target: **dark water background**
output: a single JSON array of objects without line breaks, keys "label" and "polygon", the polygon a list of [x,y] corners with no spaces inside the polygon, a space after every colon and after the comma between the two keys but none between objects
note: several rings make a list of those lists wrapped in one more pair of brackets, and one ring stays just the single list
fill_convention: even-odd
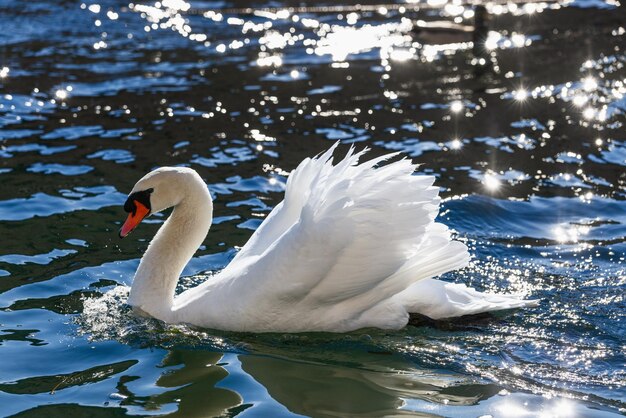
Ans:
[{"label": "dark water background", "polygon": [[[119,1],[0,0],[0,416],[111,416],[127,415],[218,416],[526,416],[530,417],[615,416],[626,413],[625,333],[626,137],[624,127],[626,107],[625,9],[613,1],[494,5],[485,67],[477,64],[469,43],[446,45],[435,35],[425,45],[410,33],[413,19],[471,21],[471,8],[434,1],[420,8],[344,8],[330,12],[318,8],[252,14],[231,8],[303,6],[299,3],[223,2],[167,0],[138,6]],[[216,221],[205,243],[186,270],[181,288],[193,285],[225,266],[281,197],[287,174],[304,158],[324,150],[335,141],[372,147],[371,156],[398,149],[423,164],[423,171],[436,175],[445,200],[441,217],[473,251],[471,266],[444,277],[483,290],[518,293],[543,300],[539,307],[470,323],[412,327],[396,333],[370,330],[341,335],[246,335],[173,327],[131,316],[123,302],[140,256],[164,217],[156,217],[122,242],[117,237],[125,195],[141,175],[161,165],[188,165],[199,171],[214,193]]]}]

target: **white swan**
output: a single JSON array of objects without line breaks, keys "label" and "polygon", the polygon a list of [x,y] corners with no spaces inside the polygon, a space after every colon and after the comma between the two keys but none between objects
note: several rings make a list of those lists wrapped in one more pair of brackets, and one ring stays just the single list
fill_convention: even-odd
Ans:
[{"label": "white swan", "polygon": [[451,240],[447,227],[434,221],[439,207],[438,187],[433,187],[434,177],[413,175],[416,165],[405,159],[375,168],[394,153],[359,164],[358,160],[366,150],[355,154],[352,149],[336,166],[331,160],[336,144],[321,156],[303,161],[289,176],[283,201],[276,206],[229,265],[213,278],[175,297],[175,288],[182,270],[206,237],[212,220],[212,200],[206,185],[193,169],[178,167],[165,167],[152,171],[137,182],[123,207],[130,213],[119,234],[124,237],[146,216],[173,206],[173,212],[154,237],[139,264],[127,303],[154,317],[172,323],[183,323],[223,330],[257,332],[349,331],[367,327],[398,329],[406,325],[411,311],[436,319],[534,305],[535,301],[521,300],[512,295],[483,294],[465,286],[437,281],[430,278],[466,265],[469,257],[465,244]]}]

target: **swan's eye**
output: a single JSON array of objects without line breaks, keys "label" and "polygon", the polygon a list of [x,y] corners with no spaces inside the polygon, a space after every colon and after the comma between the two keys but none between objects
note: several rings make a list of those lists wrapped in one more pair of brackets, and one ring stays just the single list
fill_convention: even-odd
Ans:
[{"label": "swan's eye", "polygon": [[124,210],[128,213],[136,213],[136,202],[140,203],[145,207],[150,210],[151,209],[150,194],[155,190],[152,188],[133,193],[128,197],[124,205]]},{"label": "swan's eye", "polygon": [[124,208],[125,212],[130,213],[134,213],[136,209],[136,206],[134,202],[134,199],[132,199],[132,195],[130,196],[129,196],[124,204]]}]

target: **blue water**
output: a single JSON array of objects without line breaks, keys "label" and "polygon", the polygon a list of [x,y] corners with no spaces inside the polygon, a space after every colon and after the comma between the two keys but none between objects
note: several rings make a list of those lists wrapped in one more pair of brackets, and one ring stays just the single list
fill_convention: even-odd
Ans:
[{"label": "blue water", "polygon": [[[435,35],[425,41],[411,32],[414,19],[471,21],[471,8],[436,3],[357,7],[346,3],[325,11],[321,3],[217,1],[174,1],[134,4],[118,1],[0,0],[0,337],[0,416],[295,416],[608,417],[626,414],[626,192],[626,96],[625,10],[611,0],[577,0],[571,3],[487,4],[492,16],[486,50],[476,57],[467,38],[446,44]],[[197,169],[215,195],[215,222],[205,242],[186,269],[178,290],[196,285],[224,267],[282,197],[288,173],[304,158],[318,153],[336,142],[372,148],[371,156],[398,150],[421,164],[421,171],[435,175],[444,200],[440,217],[472,251],[471,266],[443,277],[484,291],[511,292],[542,300],[538,307],[467,320],[410,326],[399,332],[364,330],[348,334],[236,334],[168,325],[133,315],[124,303],[139,257],[166,216],[153,216],[125,241],[117,239],[125,197],[137,179],[155,166],[184,165]],[[245,7],[274,8],[252,12]]]}]

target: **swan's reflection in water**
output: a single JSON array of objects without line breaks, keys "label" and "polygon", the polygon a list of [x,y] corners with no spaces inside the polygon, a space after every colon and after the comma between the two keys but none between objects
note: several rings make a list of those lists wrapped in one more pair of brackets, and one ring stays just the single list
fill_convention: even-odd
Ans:
[{"label": "swan's reflection in water", "polygon": [[[392,358],[387,366],[384,361],[378,361],[373,370],[333,363],[322,363],[256,354],[227,354],[196,349],[175,349],[167,351],[160,364],[153,366],[155,374],[142,370],[141,377],[133,376],[131,370],[118,378],[117,388],[121,399],[118,405],[133,414],[166,414],[173,417],[235,416],[291,416],[295,415],[339,417],[358,416],[415,416],[417,411],[406,409],[406,400],[433,402],[446,406],[461,405],[473,405],[496,394],[502,389],[492,384],[476,384],[459,375],[443,375],[411,369],[405,364],[404,370],[398,368],[397,358]],[[353,363],[369,357],[394,357],[369,354],[359,358],[348,359]]]},{"label": "swan's reflection in water", "polygon": [[[221,353],[209,352],[197,350],[171,350],[164,356],[162,363],[156,367],[160,373],[153,385],[148,381],[151,375],[142,377],[132,376],[122,376],[117,386],[120,395],[127,397],[119,405],[130,407],[129,412],[144,414],[148,412],[159,414],[173,410],[170,417],[198,417],[221,416],[227,411],[242,404],[242,398],[235,392],[225,388],[219,387],[218,383],[228,376],[228,372],[222,367],[218,365],[222,357]],[[160,393],[147,396],[138,395],[146,389],[153,389]]]},{"label": "swan's reflection in water", "polygon": [[[150,384],[150,374],[143,373],[141,379],[126,375],[119,378],[118,389],[127,398],[119,404],[132,414],[150,414],[177,417],[241,416],[387,417],[412,416],[429,417],[452,416],[544,416],[555,417],[578,416],[611,416],[611,412],[587,408],[584,404],[558,397],[541,399],[529,394],[519,393],[511,394],[497,384],[483,382],[447,371],[417,369],[393,355],[366,353],[351,355],[346,351],[344,360],[368,365],[368,369],[336,363],[319,363],[281,356],[275,357],[262,354],[240,354],[212,352],[200,349],[175,349],[166,352],[154,383]],[[160,392],[149,396],[134,394],[147,390]],[[364,361],[373,357],[387,358],[382,360]]]},{"label": "swan's reflection in water", "polygon": [[471,405],[498,392],[494,385],[473,385],[462,383],[457,386],[453,384],[454,376],[447,377],[423,374],[416,371],[376,371],[325,364],[305,363],[260,356],[240,356],[242,369],[265,387],[272,398],[279,402],[294,413],[309,416],[317,416],[321,415],[341,417],[352,416],[372,416],[415,415],[415,411],[402,409],[405,405],[404,398],[425,400],[442,404]]}]

